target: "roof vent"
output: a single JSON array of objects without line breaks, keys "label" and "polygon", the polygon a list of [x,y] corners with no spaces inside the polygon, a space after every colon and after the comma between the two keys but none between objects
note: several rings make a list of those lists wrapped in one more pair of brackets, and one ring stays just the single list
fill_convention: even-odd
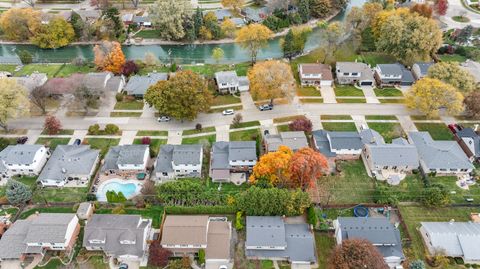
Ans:
[{"label": "roof vent", "polygon": [[451,225],[456,221],[453,219],[452,218],[449,222],[450,225],[451,223]]},{"label": "roof vent", "polygon": [[66,169],[64,168],[61,169],[62,173],[66,174],[64,173],[66,173]]}]

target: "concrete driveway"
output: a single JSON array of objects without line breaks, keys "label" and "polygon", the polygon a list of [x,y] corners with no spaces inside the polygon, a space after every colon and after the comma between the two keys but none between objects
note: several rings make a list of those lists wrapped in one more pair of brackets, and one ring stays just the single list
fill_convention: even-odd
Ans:
[{"label": "concrete driveway", "polygon": [[12,261],[6,260],[8,261],[4,261],[0,262],[0,268],[17,269],[22,269],[21,262],[19,261]]},{"label": "concrete driveway", "polygon": [[336,98],[336,96],[333,87],[329,86],[322,86],[321,88],[320,86],[320,91],[323,98],[324,103],[337,103]]}]

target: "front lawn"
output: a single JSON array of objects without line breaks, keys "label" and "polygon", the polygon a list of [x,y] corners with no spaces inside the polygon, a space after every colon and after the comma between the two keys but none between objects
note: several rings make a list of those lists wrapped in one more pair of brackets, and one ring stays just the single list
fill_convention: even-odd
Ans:
[{"label": "front lawn", "polygon": [[400,124],[398,123],[382,123],[372,122],[368,123],[369,128],[370,128],[376,131],[382,135],[386,143],[391,143],[392,139],[404,136],[405,134]]},{"label": "front lawn", "polygon": [[251,127],[256,126],[260,126],[260,122],[258,121],[250,121],[248,122],[242,122],[236,126],[230,125],[230,129],[235,129]]},{"label": "front lawn", "polygon": [[114,107],[114,110],[142,110],[144,106],[144,102],[142,101],[134,100],[132,101],[125,101],[117,102]]},{"label": "front lawn", "polygon": [[431,137],[435,140],[453,140],[454,137],[446,125],[442,123],[422,123],[416,122],[415,124],[419,132],[420,131],[426,131],[430,133]]},{"label": "front lawn", "polygon": [[159,38],[160,36],[160,30],[157,30],[153,29],[151,30],[142,30],[135,35],[134,37],[150,39]]},{"label": "front lawn", "polygon": [[366,103],[366,99],[362,98],[338,98],[336,99],[337,103]]},{"label": "front lawn", "polygon": [[465,62],[467,58],[465,56],[457,54],[441,54],[443,55],[439,55],[440,60],[444,62]]},{"label": "front lawn", "polygon": [[281,123],[290,122],[296,120],[298,118],[302,118],[305,116],[301,115],[297,115],[295,116],[290,116],[278,118],[274,118],[273,121],[273,123]]},{"label": "front lawn", "polygon": [[352,120],[352,117],[349,115],[321,115],[321,120]]},{"label": "front lawn", "polygon": [[321,92],[315,87],[311,86],[307,86],[303,87],[299,86],[298,88],[297,86],[297,95],[300,96],[316,96],[320,97],[321,96]]},{"label": "front lawn", "polygon": [[352,122],[322,122],[323,129],[330,131],[357,131],[357,129],[354,123]]},{"label": "front lawn", "polygon": [[168,136],[168,131],[164,131],[150,130],[141,130],[137,132],[136,136],[143,136],[141,137],[150,136]]},{"label": "front lawn", "polygon": [[366,115],[365,118],[367,121],[370,120],[397,120],[396,116],[390,115]]},{"label": "front lawn", "polygon": [[229,94],[227,95],[220,95],[216,96],[213,98],[211,106],[217,106],[234,104],[241,103],[241,99],[238,97]]},{"label": "front lawn", "polygon": [[308,104],[323,103],[323,98],[303,98],[298,100],[300,101],[300,102],[304,104]]},{"label": "front lawn", "polygon": [[276,126],[277,130],[280,134],[280,132],[285,132],[290,131],[289,125],[288,124],[284,124],[282,125],[278,125]]},{"label": "front lawn", "polygon": [[187,138],[183,138],[182,140],[182,144],[199,144],[200,142],[207,141],[211,146],[215,141],[216,143],[216,136],[215,134],[211,134],[213,135],[202,136]]},{"label": "front lawn", "polygon": [[87,192],[88,192],[88,187],[65,187],[61,188],[47,188],[37,189],[34,193],[32,200],[36,203],[45,203],[45,201],[50,202],[81,202],[85,201]]},{"label": "front lawn", "polygon": [[182,134],[184,136],[197,134],[204,133],[209,133],[214,132],[216,131],[215,127],[211,126],[212,127],[205,127],[199,130],[196,129],[184,130]]},{"label": "front lawn", "polygon": [[389,97],[403,97],[403,93],[399,90],[395,88],[375,88],[374,91],[376,96]]},{"label": "front lawn", "polygon": [[[57,135],[73,135],[74,131],[75,130],[69,129],[61,129],[58,134],[54,134]],[[43,130],[41,134],[42,135],[49,135],[46,130]]]},{"label": "front lawn", "polygon": [[[151,141],[149,145],[150,147],[151,156],[157,157],[156,156],[158,155],[160,146],[166,144],[167,140],[165,139],[151,139]],[[138,139],[134,139],[133,144],[141,145],[142,143],[142,139],[140,138],[136,138]]]},{"label": "front lawn", "polygon": [[351,85],[335,85],[334,91],[336,96],[359,96],[364,97],[363,91],[361,89],[357,89],[357,88]]},{"label": "front lawn", "polygon": [[241,131],[230,132],[229,137],[230,135],[230,141],[254,141],[259,137],[261,136],[260,131],[260,129],[253,129],[249,130],[245,130]]},{"label": "front lawn", "polygon": [[48,147],[52,150],[53,150],[59,145],[66,145],[69,143],[70,139],[71,138],[56,138],[44,137],[40,137],[36,142],[36,144],[42,144]]},{"label": "front lawn", "polygon": [[83,142],[85,144],[87,144],[91,146],[91,148],[95,149],[99,149],[102,157],[107,153],[109,148],[113,146],[117,146],[120,140],[120,139],[99,138],[85,138]]},{"label": "front lawn", "polygon": [[377,99],[381,102],[379,103],[396,103],[394,104],[400,103],[404,103],[405,101],[405,99],[401,98],[393,98],[391,99],[379,98]]},{"label": "front lawn", "polygon": [[110,117],[141,117],[142,113],[143,112],[119,112],[115,111],[110,113]]}]

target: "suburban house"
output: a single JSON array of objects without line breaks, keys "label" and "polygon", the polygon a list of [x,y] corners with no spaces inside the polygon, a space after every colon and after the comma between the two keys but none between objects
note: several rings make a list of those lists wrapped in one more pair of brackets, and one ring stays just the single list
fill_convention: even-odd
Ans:
[{"label": "suburban house", "polygon": [[222,22],[227,19],[229,19],[234,16],[233,15],[230,10],[226,9],[218,9],[214,10],[204,10],[203,12],[203,16],[211,12],[214,14],[218,22]]},{"label": "suburban house", "polygon": [[133,19],[135,15],[132,13],[125,13],[127,14],[123,14],[121,17],[122,22],[126,25],[127,25],[127,26],[132,24],[133,23]]},{"label": "suburban house", "polygon": [[246,25],[246,23],[244,19],[242,18],[231,18],[230,20],[234,23],[237,28],[240,28]]},{"label": "suburban house", "polygon": [[418,80],[423,78],[427,76],[428,73],[428,69],[435,63],[431,62],[419,62],[412,65],[412,73],[415,79]]},{"label": "suburban house", "polygon": [[469,59],[467,59],[467,60],[459,65],[465,70],[469,72],[474,78],[477,84],[480,83],[480,63]]},{"label": "suburban house", "polygon": [[421,222],[420,232],[429,252],[432,256],[439,252],[449,257],[462,258],[465,264],[480,264],[480,246],[478,242],[480,242],[480,223],[466,222],[456,222],[452,220],[449,222]]},{"label": "suburban house", "polygon": [[7,231],[3,235],[0,240],[0,261],[15,260],[23,261],[26,257],[33,256],[44,256],[47,251],[61,251],[68,252],[72,251],[80,231],[79,220],[75,214],[68,213],[41,213],[30,216],[28,219],[15,221]]},{"label": "suburban house", "polygon": [[147,171],[148,161],[150,157],[150,152],[149,145],[123,145],[119,146],[111,147],[102,162],[101,172],[107,174],[115,174],[123,177],[134,176],[144,176]]},{"label": "suburban house", "polygon": [[140,266],[146,266],[147,262],[148,244],[148,240],[151,240],[153,236],[152,231],[152,220],[143,218],[139,215],[98,214],[94,214],[86,223],[84,230],[83,246],[89,251],[103,251],[106,256],[115,258],[122,262],[131,261],[136,262],[140,262]]},{"label": "suburban house", "polygon": [[246,7],[241,10],[241,13],[245,18],[248,22],[259,23],[261,22],[271,14],[271,13],[268,8],[269,7],[254,8],[250,7]]},{"label": "suburban house", "polygon": [[454,141],[434,141],[428,132],[409,132],[409,141],[414,144],[417,149],[419,157],[420,167],[423,172],[427,174],[432,173],[436,173],[436,175],[466,175],[472,172],[474,167],[459,145]]},{"label": "suburban house", "polygon": [[155,84],[160,81],[164,81],[168,80],[168,73],[158,73],[154,72],[143,76],[139,75],[135,75],[131,77],[128,82],[124,88],[124,91],[129,95],[134,96],[137,98],[142,98],[145,94],[149,87]]},{"label": "suburban house", "polygon": [[313,233],[307,223],[303,223],[293,219],[276,216],[247,216],[246,221],[246,231],[245,254],[248,259],[286,260],[296,265],[309,265],[316,262],[315,247],[315,241]]},{"label": "suburban house", "polygon": [[87,145],[58,145],[40,174],[37,180],[43,187],[63,187],[68,183],[72,182],[71,186],[86,187],[90,179],[93,175],[96,167],[99,161],[99,155],[100,151],[92,149]]},{"label": "suburban house", "polygon": [[80,203],[78,208],[76,212],[77,217],[81,220],[86,220],[90,218],[93,215],[94,211],[94,207],[93,203],[89,202],[83,202],[81,203]]},{"label": "suburban house", "polygon": [[48,149],[42,145],[32,145],[19,144],[15,145],[10,145],[0,152],[0,179],[8,179],[12,176],[17,175],[36,176],[39,175],[42,169],[50,155]]},{"label": "suburban house", "polygon": [[83,81],[84,81],[85,86],[91,89],[95,89],[104,92],[115,92],[113,93],[121,92],[125,84],[125,78],[122,76],[116,76],[111,72],[93,72],[86,74]]},{"label": "suburban house", "polygon": [[335,131],[317,130],[312,132],[314,147],[327,158],[350,159],[357,159],[361,155],[362,149],[363,144],[360,135],[356,132],[343,132]]},{"label": "suburban house", "polygon": [[335,237],[337,245],[342,244],[342,240],[355,239],[365,239],[372,243],[379,251],[383,256],[385,261],[390,268],[395,268],[400,265],[406,259],[403,253],[401,237],[399,229],[394,225],[385,217],[370,217],[366,218],[354,217],[338,217],[333,223],[335,230]]},{"label": "suburban house", "polygon": [[138,16],[139,15],[135,15],[133,18],[133,24],[137,25],[139,27],[144,27],[148,28],[153,26],[152,25],[151,19],[148,13],[146,12],[142,14],[144,15]]},{"label": "suburban house", "polygon": [[302,64],[298,65],[299,75],[302,86],[333,86],[333,77],[330,65],[315,63],[313,64]]},{"label": "suburban house", "polygon": [[24,87],[29,92],[38,87],[42,86],[47,82],[48,78],[46,73],[40,73],[35,71],[32,74],[24,76],[18,77],[12,77],[10,78],[16,80],[18,84]]},{"label": "suburban house", "polygon": [[407,69],[402,65],[398,63],[393,64],[379,64],[375,67],[374,72],[374,76],[376,81],[379,86],[395,86],[393,85],[409,86],[413,84],[415,80],[411,71]]},{"label": "suburban house", "polygon": [[203,149],[202,145],[172,145],[168,144],[161,146],[155,164],[155,177],[160,183],[177,178],[189,177],[192,178],[201,178],[203,159]]},{"label": "suburban house", "polygon": [[480,161],[480,134],[478,133],[473,129],[469,127],[468,128],[464,128],[460,130],[455,133],[455,138],[467,156],[473,161]]},{"label": "suburban house", "polygon": [[205,261],[207,269],[221,268],[221,266],[227,266],[231,261],[231,247],[232,231],[231,222],[225,217],[210,217],[206,215],[167,215],[164,223],[160,243],[162,247],[171,251],[173,256],[180,257],[191,255],[196,255],[201,249],[205,251]]},{"label": "suburban house", "polygon": [[233,141],[231,142],[216,142],[212,145],[210,165],[210,170],[209,174],[213,182],[232,182],[240,184],[247,181],[248,175],[252,170],[257,161],[257,150],[255,141]]},{"label": "suburban house", "polygon": [[364,63],[358,62],[336,62],[336,79],[339,84],[356,84],[360,86],[375,86],[375,80],[373,75],[373,71],[370,66]]},{"label": "suburban house", "polygon": [[304,132],[300,131],[289,131],[287,132],[281,132],[278,135],[268,134],[264,136],[264,144],[266,152],[273,152],[278,150],[281,145],[287,146],[294,151],[296,151],[300,149],[308,146],[308,141],[306,137]]},{"label": "suburban house", "polygon": [[224,71],[220,72],[215,72],[215,79],[217,86],[219,92],[223,94],[234,94],[238,92],[244,92],[249,90],[249,81],[247,77],[243,76],[237,76],[236,71]]},{"label": "suburban house", "polygon": [[362,152],[362,158],[368,169],[367,168],[368,175],[375,178],[378,180],[383,180],[392,185],[398,185],[406,176],[406,175],[419,167],[419,160],[416,147],[403,138],[397,138],[392,140],[392,143],[386,143],[381,135],[373,129],[365,129],[360,132],[360,135],[364,144]]},{"label": "suburban house", "polygon": [[92,9],[86,10],[88,9],[78,9],[72,11],[77,14],[81,17],[82,21],[89,23],[93,23],[98,20],[101,16],[101,12],[100,10]]}]

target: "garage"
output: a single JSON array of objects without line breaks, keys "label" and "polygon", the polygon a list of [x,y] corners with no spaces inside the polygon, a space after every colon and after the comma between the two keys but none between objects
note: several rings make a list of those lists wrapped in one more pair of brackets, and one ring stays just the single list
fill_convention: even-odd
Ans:
[{"label": "garage", "polygon": [[333,80],[321,80],[320,82],[320,86],[332,86],[333,84]]},{"label": "garage", "polygon": [[362,86],[373,86],[373,81],[360,81],[359,85]]}]

